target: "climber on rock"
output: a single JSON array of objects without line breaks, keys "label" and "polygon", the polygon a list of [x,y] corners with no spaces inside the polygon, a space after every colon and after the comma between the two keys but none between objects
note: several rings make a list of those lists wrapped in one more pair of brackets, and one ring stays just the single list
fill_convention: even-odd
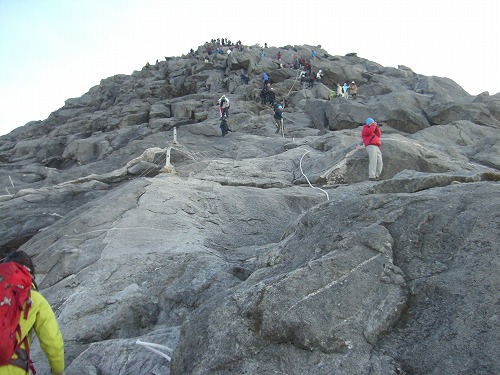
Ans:
[{"label": "climber on rock", "polygon": [[222,95],[219,99],[218,101],[221,119],[222,118],[225,116],[227,119],[228,115],[228,111],[230,107],[230,103],[228,98],[224,95]]}]

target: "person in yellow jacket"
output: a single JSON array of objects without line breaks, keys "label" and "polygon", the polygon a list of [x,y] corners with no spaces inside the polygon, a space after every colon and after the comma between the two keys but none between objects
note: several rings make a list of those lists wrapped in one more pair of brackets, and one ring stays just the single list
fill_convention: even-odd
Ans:
[{"label": "person in yellow jacket", "polygon": [[[64,345],[62,336],[52,308],[45,298],[36,289],[35,282],[30,296],[32,303],[28,311],[27,319],[24,319],[24,306],[19,323],[23,337],[28,336],[28,340],[29,346],[31,346],[33,329],[39,339],[40,345],[46,356],[51,367],[51,371],[53,375],[64,375]],[[25,369],[12,364],[5,366],[0,366],[0,375],[24,375],[29,374],[28,369],[27,359],[18,358],[18,354],[14,354],[11,361],[19,361],[24,365]],[[17,251],[8,255],[4,262],[16,262],[28,268],[34,280],[34,266],[30,257],[25,253],[21,251]],[[21,345],[23,355],[26,353],[24,345]]]}]

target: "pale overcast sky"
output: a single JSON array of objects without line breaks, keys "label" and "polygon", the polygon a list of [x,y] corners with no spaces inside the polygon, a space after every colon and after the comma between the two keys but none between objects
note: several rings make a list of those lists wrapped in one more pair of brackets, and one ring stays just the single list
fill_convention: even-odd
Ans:
[{"label": "pale overcast sky", "polygon": [[330,55],[344,55],[351,52],[385,66],[406,65],[418,74],[451,78],[474,96],[486,90],[492,95],[500,92],[500,80],[498,72],[498,49],[500,2],[488,0],[463,1],[451,0],[370,0],[278,1],[130,0],[0,0],[0,136],[30,121],[46,119],[50,113],[62,107],[66,99],[81,96],[103,79],[116,74],[129,74],[142,68],[146,61],[153,63],[168,56],[179,56],[213,38],[227,38],[248,45],[267,42],[269,46],[300,45],[321,45]]}]

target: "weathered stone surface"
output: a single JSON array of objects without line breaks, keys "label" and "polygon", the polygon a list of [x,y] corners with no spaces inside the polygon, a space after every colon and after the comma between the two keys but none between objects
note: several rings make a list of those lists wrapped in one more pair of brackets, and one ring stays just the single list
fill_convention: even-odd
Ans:
[{"label": "weathered stone surface", "polygon": [[[306,374],[499,374],[498,261],[500,186],[499,94],[471,96],[449,78],[421,76],[407,67],[384,67],[354,54],[332,56],[318,46],[287,46],[278,48],[253,46],[211,57],[206,64],[204,46],[184,57],[170,58],[131,74],[108,77],[80,98],[69,99],[44,121],[31,122],[0,138],[0,249],[0,256],[19,247],[34,256],[40,288],[55,310],[66,344],[66,374]],[[370,116],[382,125],[383,172],[381,181],[367,181],[368,157],[360,139],[361,124]],[[271,77],[277,100],[285,99],[285,138],[275,132],[272,106],[259,104],[264,70]],[[313,72],[323,69],[323,80],[310,88],[301,86],[297,70],[288,67],[294,58],[309,58],[313,49],[318,53],[311,61]],[[354,79],[359,86],[358,100],[327,99],[331,88]],[[229,134],[221,138],[218,99],[223,93],[230,99]],[[172,362],[134,343],[139,340],[167,346]],[[32,351],[39,375],[51,373],[37,342]],[[251,76],[248,85],[239,80],[243,71]],[[283,68],[275,57],[280,50]]]},{"label": "weathered stone surface", "polygon": [[[492,352],[499,332],[482,334],[480,325],[465,323],[459,316],[462,310],[471,319],[478,319],[496,321],[494,297],[489,291],[500,279],[487,264],[497,255],[494,242],[498,235],[493,233],[498,200],[490,207],[490,201],[498,191],[498,186],[479,183],[430,190],[414,195],[379,195],[338,199],[315,207],[287,228],[280,244],[274,251],[268,266],[255,272],[239,286],[195,311],[181,329],[180,343],[173,356],[172,372],[200,374],[212,369],[209,373],[271,373],[275,371],[298,374],[313,370],[316,374],[370,372],[372,355],[387,355],[396,359],[392,372],[399,368],[415,373],[430,373],[436,368],[468,373],[489,373],[498,369],[498,362]],[[459,363],[437,363],[444,349],[441,344],[441,354],[430,351],[429,346],[438,347],[444,333],[452,354],[463,358]],[[474,355],[461,340],[467,336],[485,337]],[[489,286],[480,291],[475,287],[468,292],[465,283],[475,274]],[[483,226],[491,230],[478,247],[474,233],[482,232]],[[463,205],[463,199],[472,195],[483,195],[476,203]],[[398,352],[407,342],[406,334],[412,334],[411,351]],[[436,209],[436,200],[440,200],[448,210]],[[491,214],[482,216],[477,212],[487,207]],[[483,359],[481,365],[473,361],[477,354]],[[430,344],[422,344],[425,337],[430,337]],[[458,310],[452,307],[457,303],[456,298],[460,299]],[[453,257],[449,257],[449,249],[454,248]],[[397,266],[403,260],[407,267]],[[477,259],[472,263],[464,258]],[[419,314],[412,314],[413,307]],[[391,373],[381,370],[380,374]]]}]

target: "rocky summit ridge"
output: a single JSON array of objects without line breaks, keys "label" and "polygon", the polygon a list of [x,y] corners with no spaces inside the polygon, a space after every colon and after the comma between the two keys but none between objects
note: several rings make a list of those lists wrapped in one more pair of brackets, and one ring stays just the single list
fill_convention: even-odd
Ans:
[{"label": "rocky summit ridge", "polygon": [[[319,46],[245,47],[208,55],[205,44],[185,56],[171,57],[130,74],[108,77],[81,97],[70,99],[44,121],[31,122],[0,138],[0,180],[3,184],[0,199],[0,255],[19,248],[34,256],[40,289],[54,308],[65,340],[67,375],[126,374],[374,374],[500,374],[499,258],[500,215],[500,94],[471,96],[451,79],[419,75],[407,67],[385,67],[354,54],[333,56]],[[370,116],[382,125],[383,170],[381,181],[367,181],[367,153],[360,145],[360,125]],[[269,75],[276,98],[285,100],[285,137],[275,133],[272,107],[260,103],[263,71]],[[310,59],[313,73],[322,70],[324,77],[311,88],[299,81],[299,70],[289,66],[295,58]],[[357,100],[329,97],[336,83],[355,81],[359,88]],[[230,99],[229,134],[221,138],[218,99],[223,93]],[[37,344],[32,353],[39,375],[51,373]],[[137,344],[137,340],[166,346],[169,360]],[[251,78],[247,84],[240,78],[245,72]]]}]

